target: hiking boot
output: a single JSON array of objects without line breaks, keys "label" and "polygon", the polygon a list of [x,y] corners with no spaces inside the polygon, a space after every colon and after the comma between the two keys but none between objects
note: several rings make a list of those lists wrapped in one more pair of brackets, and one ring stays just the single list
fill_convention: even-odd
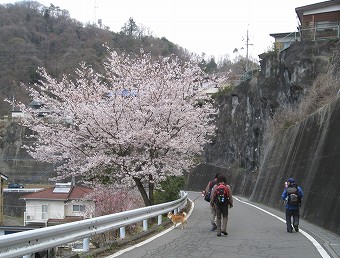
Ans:
[{"label": "hiking boot", "polygon": [[217,229],[217,227],[216,223],[213,223],[211,231],[213,231]]},{"label": "hiking boot", "polygon": [[229,234],[225,231],[221,231],[222,234],[227,235]]},{"label": "hiking boot", "polygon": [[299,230],[298,226],[294,226],[295,231],[298,232]]}]

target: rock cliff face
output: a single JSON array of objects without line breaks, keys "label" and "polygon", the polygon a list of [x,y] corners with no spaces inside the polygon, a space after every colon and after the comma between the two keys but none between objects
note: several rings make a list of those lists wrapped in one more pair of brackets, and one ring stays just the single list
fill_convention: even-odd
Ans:
[{"label": "rock cliff face", "polygon": [[26,128],[19,126],[16,122],[2,121],[0,125],[0,171],[7,176],[9,182],[15,182],[27,184],[48,183],[53,174],[53,165],[36,161],[21,147],[30,144],[26,136],[32,133]]},{"label": "rock cliff face", "polygon": [[337,47],[337,41],[324,41],[320,42],[297,42],[291,45],[291,47],[277,55],[277,53],[259,55],[262,59],[261,64],[261,71],[259,75],[251,80],[243,83],[238,86],[232,91],[219,94],[216,99],[219,110],[219,114],[217,118],[217,125],[218,129],[216,137],[211,145],[206,148],[205,158],[205,162],[224,167],[238,166],[251,171],[258,171],[263,153],[263,138],[264,128],[268,119],[276,112],[278,108],[287,106],[297,103],[310,87],[318,74],[325,73],[328,69],[333,52]]},{"label": "rock cliff face", "polygon": [[330,105],[324,107],[271,141],[264,144],[263,138],[265,126],[269,118],[281,107],[285,107],[297,103],[308,90],[317,76],[325,73],[329,67],[333,52],[340,49],[338,41],[324,41],[320,42],[296,42],[278,56],[270,54],[261,55],[261,71],[258,77],[253,79],[238,86],[232,91],[219,94],[215,99],[220,110],[217,120],[217,134],[212,144],[206,148],[205,162],[192,170],[188,177],[188,190],[203,190],[208,182],[214,176],[215,172],[221,172],[226,174],[235,194],[250,196],[253,201],[260,202],[279,209],[284,209],[281,197],[284,182],[290,177],[295,177],[305,191],[305,197],[303,201],[302,216],[313,223],[324,227],[340,235],[340,201],[338,193],[340,186],[340,152],[340,130],[340,102],[339,97]]}]

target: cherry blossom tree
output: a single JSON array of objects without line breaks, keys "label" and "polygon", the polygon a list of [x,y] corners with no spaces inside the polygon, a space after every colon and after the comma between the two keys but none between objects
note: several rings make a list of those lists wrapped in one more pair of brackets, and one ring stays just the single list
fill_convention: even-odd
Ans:
[{"label": "cherry blossom tree", "polygon": [[174,56],[154,60],[152,56],[141,51],[140,55],[132,56],[108,50],[108,57],[103,64],[105,68],[105,75],[98,74],[90,67],[83,63],[75,72],[77,79],[71,80],[66,75],[59,81],[48,74],[44,68],[38,69],[42,80],[36,85],[27,86],[32,99],[40,101],[46,111],[41,118],[42,110],[36,110],[22,104],[22,110],[31,118],[22,120],[22,124],[33,130],[35,140],[33,146],[26,146],[31,156],[36,160],[57,164],[58,179],[75,177],[87,182],[102,184],[111,184],[118,186],[137,187],[146,205],[153,205],[153,191],[166,176],[180,175],[194,165],[194,157],[202,153],[204,145],[209,141],[215,130],[213,119],[216,112],[210,100],[194,82],[199,80],[203,73],[195,62],[181,62]]},{"label": "cherry blossom tree", "polygon": [[98,186],[92,194],[85,197],[95,201],[95,210],[88,210],[89,214],[93,214],[96,217],[105,215],[112,214],[124,211],[143,207],[143,201],[141,197],[136,190],[123,188],[118,190],[112,186]]},{"label": "cherry blossom tree", "polygon": [[[89,194],[85,196],[84,200],[93,200],[95,203],[95,205],[86,205],[85,208],[84,215],[89,218],[102,216],[112,214],[118,213],[123,211],[135,209],[143,207],[143,201],[140,195],[136,189],[117,189],[112,185],[107,185],[103,186],[98,186],[94,191]],[[91,236],[90,242],[98,248],[104,243],[115,240],[119,235],[119,230],[111,230],[102,233]],[[127,225],[125,229],[127,234],[132,234],[142,226],[138,222],[133,224]]]}]

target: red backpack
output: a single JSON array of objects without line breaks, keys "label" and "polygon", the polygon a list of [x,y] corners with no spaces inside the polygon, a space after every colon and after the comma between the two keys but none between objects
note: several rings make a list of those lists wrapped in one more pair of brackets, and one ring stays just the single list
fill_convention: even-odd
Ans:
[{"label": "red backpack", "polygon": [[214,200],[213,198],[215,204],[223,206],[224,205],[228,205],[229,203],[229,190],[227,186],[223,184],[218,184],[220,185],[217,185],[215,190],[214,191]]}]

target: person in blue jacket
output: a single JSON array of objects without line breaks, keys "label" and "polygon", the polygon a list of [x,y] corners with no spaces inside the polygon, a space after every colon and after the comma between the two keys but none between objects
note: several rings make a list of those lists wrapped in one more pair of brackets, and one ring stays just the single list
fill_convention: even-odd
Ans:
[{"label": "person in blue jacket", "polygon": [[282,194],[282,198],[284,201],[286,209],[286,218],[287,232],[291,233],[293,232],[293,228],[291,223],[291,219],[293,216],[293,225],[296,232],[300,231],[299,230],[299,216],[300,218],[299,210],[301,206],[301,201],[304,194],[302,188],[296,184],[294,178],[289,178],[286,183]]}]

